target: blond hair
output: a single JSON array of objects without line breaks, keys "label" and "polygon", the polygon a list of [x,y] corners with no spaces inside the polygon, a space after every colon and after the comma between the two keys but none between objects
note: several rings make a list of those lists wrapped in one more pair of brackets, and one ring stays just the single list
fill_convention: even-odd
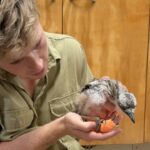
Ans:
[{"label": "blond hair", "polygon": [[34,27],[35,29],[35,24],[37,21],[38,17],[38,13],[35,5],[35,1],[33,0],[0,0],[0,56],[3,56],[8,53],[12,53],[16,54],[16,52],[20,52],[22,48],[29,44],[33,40],[35,36],[35,32]]}]

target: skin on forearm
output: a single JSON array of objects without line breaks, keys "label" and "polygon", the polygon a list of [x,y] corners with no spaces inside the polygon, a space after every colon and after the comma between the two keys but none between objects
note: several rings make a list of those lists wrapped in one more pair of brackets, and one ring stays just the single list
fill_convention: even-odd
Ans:
[{"label": "skin on forearm", "polygon": [[66,134],[65,131],[65,127],[63,121],[63,117],[58,119],[50,123],[35,129],[35,130],[32,131],[24,134],[12,141],[8,142],[0,142],[0,149],[7,150],[9,149],[14,150],[46,150],[49,146],[53,144],[60,138]]}]

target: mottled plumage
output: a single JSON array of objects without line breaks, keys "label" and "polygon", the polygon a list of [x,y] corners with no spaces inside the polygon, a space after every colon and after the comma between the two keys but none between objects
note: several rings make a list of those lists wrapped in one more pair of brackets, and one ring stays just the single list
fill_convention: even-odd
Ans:
[{"label": "mottled plumage", "polygon": [[103,107],[106,103],[111,104],[113,104],[117,110],[118,108],[121,110],[126,114],[127,114],[132,121],[133,122],[135,122],[134,111],[137,103],[136,100],[135,96],[131,93],[125,88],[123,87],[121,83],[115,80],[107,79],[94,79],[96,80],[92,81],[83,87],[76,102],[76,109],[79,114],[87,116],[97,116],[96,112],[100,112]]}]

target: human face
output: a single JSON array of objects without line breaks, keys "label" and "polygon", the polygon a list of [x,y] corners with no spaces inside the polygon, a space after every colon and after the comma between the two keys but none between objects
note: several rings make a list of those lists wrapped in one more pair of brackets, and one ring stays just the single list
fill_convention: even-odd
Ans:
[{"label": "human face", "polygon": [[5,57],[0,60],[0,69],[1,67],[4,71],[5,70],[10,73],[20,77],[21,78],[23,78],[33,80],[41,79],[46,74],[48,65],[48,48],[46,38],[44,34],[43,30],[40,24],[38,24],[35,29],[38,37],[34,44],[31,45],[33,46],[25,46],[27,47],[23,48],[23,52],[19,58],[11,60],[11,58],[9,61],[9,58]]}]

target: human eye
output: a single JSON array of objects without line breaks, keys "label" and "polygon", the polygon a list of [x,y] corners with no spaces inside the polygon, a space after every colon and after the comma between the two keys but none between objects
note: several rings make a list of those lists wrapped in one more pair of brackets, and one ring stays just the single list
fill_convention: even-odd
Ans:
[{"label": "human eye", "polygon": [[40,41],[36,44],[35,49],[37,49],[40,45]]},{"label": "human eye", "polygon": [[20,59],[18,60],[16,60],[10,63],[11,64],[13,65],[18,64],[23,60]]},{"label": "human eye", "polygon": [[38,40],[38,41],[34,47],[34,49],[36,49],[40,47],[41,45],[42,39]]}]

